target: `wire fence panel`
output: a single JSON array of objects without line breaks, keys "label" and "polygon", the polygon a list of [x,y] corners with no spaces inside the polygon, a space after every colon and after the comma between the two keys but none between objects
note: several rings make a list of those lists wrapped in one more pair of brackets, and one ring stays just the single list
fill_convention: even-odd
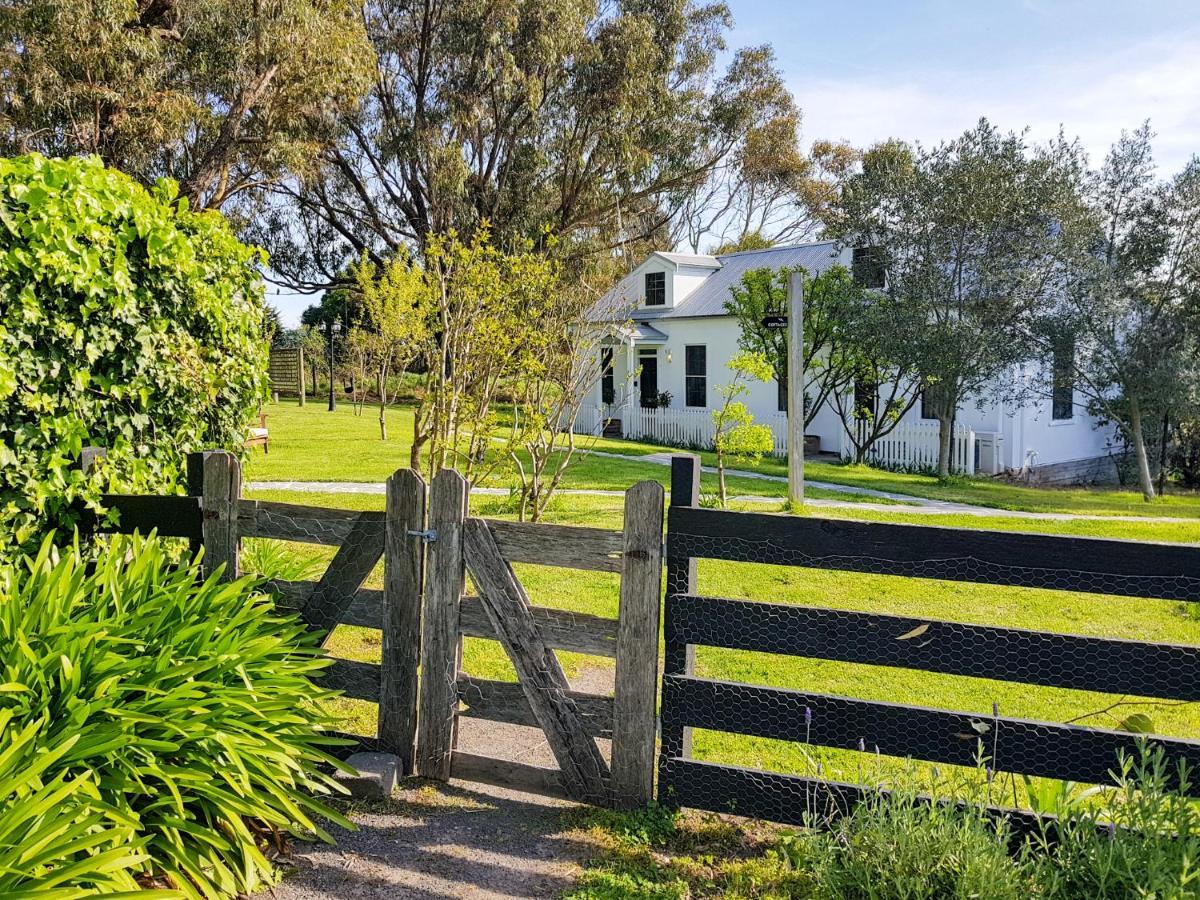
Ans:
[{"label": "wire fence panel", "polygon": [[[1187,703],[1200,699],[1200,647],[1072,635],[808,606],[702,596],[695,587],[697,558],[881,575],[1103,594],[1095,603],[1121,604],[1120,597],[1200,601],[1200,549],[1192,546],[733,512],[698,507],[694,458],[674,460],[665,557],[668,573],[664,628],[666,661],[662,683],[662,740],[658,794],[660,802],[797,823],[848,811],[868,788],[692,760],[691,731],[696,729],[966,767],[986,766],[989,779],[995,771],[1093,784],[1113,784],[1122,756],[1136,758],[1144,736],[1125,731],[1002,716],[994,705],[992,715],[834,695],[809,684],[799,690],[701,678],[693,673],[696,646],[776,654]],[[1168,781],[1178,787],[1179,762],[1194,770],[1200,763],[1200,741],[1151,736],[1170,761]],[[1200,788],[1193,780],[1186,792],[1198,796]],[[1018,823],[1031,819],[1027,813],[1012,813]]]}]

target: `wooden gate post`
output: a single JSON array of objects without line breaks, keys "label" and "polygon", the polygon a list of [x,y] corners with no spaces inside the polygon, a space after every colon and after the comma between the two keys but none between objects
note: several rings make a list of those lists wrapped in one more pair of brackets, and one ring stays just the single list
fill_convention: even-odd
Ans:
[{"label": "wooden gate post", "polygon": [[384,559],[384,601],[382,657],[378,734],[381,744],[400,758],[404,774],[413,775],[418,697],[417,681],[421,633],[421,603],[425,550],[425,526],[426,483],[418,473],[410,469],[400,469],[388,479],[386,501],[386,529]]},{"label": "wooden gate post", "polygon": [[456,682],[460,656],[459,611],[465,580],[463,553],[463,524],[466,516],[469,492],[466,480],[454,470],[441,470],[431,484],[428,523],[432,539],[429,546],[420,651],[422,672],[419,711],[416,768],[421,776],[446,781],[450,778],[455,718],[458,702]]},{"label": "wooden gate post", "polygon": [[[699,505],[700,466],[698,457],[678,455],[672,458],[670,507]],[[670,529],[668,524],[666,567],[666,595],[696,593],[697,565],[695,558],[677,556],[671,552]],[[662,758],[676,757],[687,758],[692,755],[692,729],[685,727],[681,729],[662,729]],[[668,641],[664,663],[664,675],[693,675],[695,663],[695,646],[689,643],[681,652]]]},{"label": "wooden gate post", "polygon": [[634,808],[649,803],[653,798],[656,727],[656,709],[659,618],[662,581],[662,535],[664,490],[657,482],[645,481],[634,485],[626,492],[624,512],[624,542],[617,641],[612,756],[612,774],[615,804]]},{"label": "wooden gate post", "polygon": [[237,524],[241,485],[240,464],[236,456],[226,451],[214,450],[188,454],[187,471],[189,493],[200,496],[202,513],[201,542],[204,549],[202,573],[206,579],[224,563],[223,581],[235,580],[240,574],[238,553],[239,543]]}]

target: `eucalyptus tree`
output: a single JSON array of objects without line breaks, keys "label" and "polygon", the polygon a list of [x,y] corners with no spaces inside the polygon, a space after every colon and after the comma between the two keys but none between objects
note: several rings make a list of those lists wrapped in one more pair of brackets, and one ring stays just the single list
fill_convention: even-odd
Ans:
[{"label": "eucalyptus tree", "polygon": [[737,126],[716,135],[715,162],[706,178],[698,184],[685,184],[672,200],[671,246],[690,247],[693,252],[726,252],[800,241],[814,236],[820,231],[822,212],[835,195],[834,187],[861,156],[846,143],[816,140],[807,154],[800,149],[801,112],[777,69],[773,50],[767,45],[747,50],[735,60],[727,79],[751,101]]},{"label": "eucalyptus tree", "polygon": [[1156,495],[1147,445],[1162,428],[1163,419],[1191,406],[1196,387],[1197,317],[1200,312],[1200,159],[1194,157],[1181,172],[1166,181],[1156,178],[1148,123],[1131,133],[1123,133],[1099,170],[1090,176],[1086,193],[1090,218],[1079,244],[1079,252],[1060,315],[1051,318],[1050,338],[1074,350],[1068,359],[1074,390],[1080,393],[1091,413],[1116,425],[1133,450],[1140,489],[1147,501]]},{"label": "eucalyptus tree", "polygon": [[174,178],[193,207],[221,207],[242,200],[287,174],[305,173],[321,147],[334,139],[340,116],[354,108],[370,83],[372,53],[357,5],[349,0],[13,0],[0,6],[0,151],[8,154],[37,151],[50,156],[93,154],[147,183],[165,175]]},{"label": "eucalyptus tree", "polygon": [[1035,322],[1062,293],[1067,275],[1062,260],[1065,236],[1080,216],[1079,188],[1085,166],[1078,145],[1060,138],[1044,146],[1030,146],[1022,134],[1003,134],[984,119],[961,136],[930,149],[894,141],[874,147],[865,155],[861,171],[847,179],[831,219],[831,232],[851,246],[869,248],[883,272],[886,293],[895,302],[906,305],[921,327],[913,330],[911,349],[940,425],[939,476],[948,476],[954,419],[967,398],[1020,390],[1020,384],[1009,376],[1036,354]]},{"label": "eucalyptus tree", "polygon": [[344,278],[345,262],[365,254],[377,265],[404,249],[421,254],[429,237],[455,229],[464,237],[486,222],[498,243],[558,237],[557,254],[568,265],[585,258],[610,259],[621,250],[637,255],[648,242],[665,243],[679,199],[700,184],[756,124],[778,114],[778,90],[759,91],[761,84],[778,81],[770,54],[760,50],[736,51],[724,72],[718,64],[732,20],[724,4],[666,0],[506,0],[492,4],[469,0],[369,0],[363,13],[377,59],[373,86],[361,108],[343,116],[341,140],[320,155],[317,172],[282,185],[253,234],[272,251],[272,266],[296,287],[324,286]]}]

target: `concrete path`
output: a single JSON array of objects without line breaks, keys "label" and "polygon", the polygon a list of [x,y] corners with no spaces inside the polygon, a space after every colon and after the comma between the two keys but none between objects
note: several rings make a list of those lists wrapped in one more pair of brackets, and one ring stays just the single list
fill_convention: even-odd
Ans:
[{"label": "concrete path", "polygon": [[[818,498],[806,499],[805,504],[812,507],[919,515],[953,514],[986,517],[1060,521],[1148,522],[1177,524],[1197,521],[1187,517],[1080,514],[1010,510],[919,498],[808,480],[807,485],[856,494],[899,499],[907,505]],[[381,495],[385,494],[385,485],[381,483],[352,482],[262,481],[247,483],[246,490]],[[592,489],[561,489],[556,493],[563,495],[621,497],[624,491]],[[782,503],[783,498],[757,495],[738,495],[729,497],[731,502],[776,505]],[[480,496],[509,496],[510,490],[503,488],[475,487],[471,493]]]}]

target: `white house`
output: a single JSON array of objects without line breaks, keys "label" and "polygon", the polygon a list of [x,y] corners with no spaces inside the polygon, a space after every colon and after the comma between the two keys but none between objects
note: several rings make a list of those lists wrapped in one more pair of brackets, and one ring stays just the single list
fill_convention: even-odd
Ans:
[{"label": "white house", "polygon": [[[609,292],[597,308],[615,311],[613,332],[600,351],[604,375],[592,391],[576,423],[576,431],[596,433],[607,427],[608,433],[683,446],[711,446],[713,404],[718,403],[715,387],[732,379],[727,363],[738,351],[739,325],[724,309],[731,289],[748,269],[803,266],[813,276],[838,263],[850,268],[853,250],[829,241],[714,256],[654,252]],[[1090,418],[1069,383],[1057,384],[1054,398],[1013,406],[993,401],[963,403],[955,430],[954,465],[960,471],[996,474],[1011,472],[1042,483],[1075,483],[1111,479],[1113,472],[1114,431]],[[936,461],[938,424],[918,402],[892,434],[875,445],[873,462],[894,467],[931,467]],[[757,420],[773,426],[777,455],[786,455],[786,393],[774,382],[753,384],[745,401]],[[852,451],[840,419],[831,405],[825,404],[807,429],[808,449],[845,457]],[[670,394],[669,404],[663,407],[661,394]]]}]

